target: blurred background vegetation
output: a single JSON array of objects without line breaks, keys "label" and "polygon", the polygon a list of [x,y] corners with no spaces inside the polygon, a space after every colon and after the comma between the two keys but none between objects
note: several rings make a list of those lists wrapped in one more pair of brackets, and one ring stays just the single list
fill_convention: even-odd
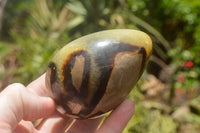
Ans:
[{"label": "blurred background vegetation", "polygon": [[124,131],[124,133],[199,133],[200,129],[200,41],[200,0],[118,0],[27,0],[0,0],[0,91],[9,84],[15,82],[20,82],[26,85],[33,80],[45,72],[49,61],[56,51],[69,42],[83,35],[102,30],[121,28],[125,28],[142,30],[150,35],[153,41],[154,48],[146,71],[137,85],[130,94],[129,97],[134,100],[136,105],[135,114]]}]

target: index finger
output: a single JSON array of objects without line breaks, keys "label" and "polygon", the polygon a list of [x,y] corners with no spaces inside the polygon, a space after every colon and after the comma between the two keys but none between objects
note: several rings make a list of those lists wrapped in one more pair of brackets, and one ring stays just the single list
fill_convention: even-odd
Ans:
[{"label": "index finger", "polygon": [[38,78],[30,83],[27,87],[31,92],[35,93],[40,96],[47,96],[45,97],[49,96],[49,91],[46,87],[45,83],[45,79],[46,73],[45,73]]},{"label": "index finger", "polygon": [[[61,132],[65,130],[65,126],[67,123],[69,118],[65,116],[60,114],[59,112],[55,111],[54,114],[53,114],[46,118],[42,120],[42,121],[37,127],[38,130],[42,132]],[[36,95],[48,97],[50,96],[50,92],[48,91],[51,91],[47,89],[45,83],[45,79],[46,73],[45,73],[35,80],[28,85],[27,88],[34,93],[38,94]]]}]

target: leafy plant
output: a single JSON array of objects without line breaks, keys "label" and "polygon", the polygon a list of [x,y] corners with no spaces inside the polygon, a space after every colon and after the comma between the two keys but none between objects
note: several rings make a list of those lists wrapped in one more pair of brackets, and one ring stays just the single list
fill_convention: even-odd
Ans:
[{"label": "leafy plant", "polygon": [[[52,0],[27,0],[8,1],[5,10],[0,45],[0,88],[12,82],[21,82],[26,84],[45,72],[49,61],[52,55],[59,49],[70,41],[83,35],[105,29],[127,28],[134,29],[139,29],[148,33],[152,38],[154,46],[153,56],[150,60],[150,64],[155,63],[159,66],[149,68],[148,72],[155,74],[154,78],[165,87],[159,95],[155,91],[152,99],[147,91],[142,90],[142,84],[151,82],[145,80],[146,72],[142,79],[128,97],[134,100],[135,104],[135,114],[129,123],[124,132],[145,132],[149,133],[154,132],[181,132],[186,131],[197,132],[199,128],[199,119],[198,96],[200,92],[200,72],[199,68],[200,64],[200,9],[200,2],[188,0],[166,0],[162,1],[158,0],[98,0],[64,0],[60,1]],[[182,110],[182,106],[186,106],[187,110],[186,115],[192,119],[186,120],[185,118],[180,122],[173,116],[177,111]],[[162,72],[166,69],[168,70],[164,75],[166,80],[161,79]],[[155,85],[151,92],[160,86],[154,82]],[[191,126],[188,129],[187,125]]]},{"label": "leafy plant", "polygon": [[54,52],[68,41],[67,25],[72,15],[68,9],[64,6],[58,11],[54,9],[52,1],[50,1],[42,0],[38,1],[36,0],[30,9],[31,9],[28,13],[30,17],[25,17],[24,26],[25,27],[21,27],[21,23],[16,23],[13,28],[10,32],[12,37],[16,42],[17,46],[16,50],[14,54],[16,58],[16,62],[19,68],[13,71],[14,78],[14,82],[20,81],[23,79],[25,80],[24,83],[28,83],[29,82],[40,75],[45,72],[49,61]]}]

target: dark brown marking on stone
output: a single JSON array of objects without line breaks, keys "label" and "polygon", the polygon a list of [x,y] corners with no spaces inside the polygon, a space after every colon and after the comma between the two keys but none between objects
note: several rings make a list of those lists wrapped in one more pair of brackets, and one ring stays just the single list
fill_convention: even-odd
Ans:
[{"label": "dark brown marking on stone", "polygon": [[47,76],[50,76],[50,81],[52,87],[52,83],[53,85],[56,81],[57,73],[57,69],[55,63],[51,62],[50,62],[48,66],[49,69],[50,67],[50,75]]},{"label": "dark brown marking on stone", "polygon": [[[71,55],[70,55],[65,63],[62,68],[63,72],[63,74],[62,72],[64,78],[63,82],[64,88],[66,92],[73,95],[77,97],[83,98],[87,97],[88,91],[88,87],[90,71],[90,58],[89,54],[85,51],[81,50],[73,52]],[[84,59],[84,69],[82,74],[82,76],[80,72],[80,76],[82,77],[82,82],[80,86],[79,91],[76,88],[76,86],[74,86],[72,78],[72,71],[74,67],[76,59],[76,57],[80,57],[81,55]]]},{"label": "dark brown marking on stone", "polygon": [[53,97],[56,102],[57,103],[59,104],[61,102],[60,98],[62,87],[62,86],[58,80],[57,73],[57,68],[54,62],[50,62],[48,66],[48,69],[46,75],[46,83],[47,87],[52,93]]},{"label": "dark brown marking on stone", "polygon": [[141,75],[144,70],[144,68],[146,64],[147,56],[146,58],[147,54],[145,48],[141,47],[139,51],[137,52],[140,54],[142,54],[142,62],[140,72]]},{"label": "dark brown marking on stone", "polygon": [[114,59],[117,53],[118,54],[119,52],[128,51],[133,51],[133,52],[137,50],[138,48],[139,47],[135,46],[129,44],[119,43],[120,44],[110,45],[109,45],[101,50],[96,51],[98,52],[97,55],[101,55],[96,57],[95,61],[97,65],[98,66],[102,69],[99,70],[101,71],[100,84],[97,91],[95,96],[92,98],[97,100],[92,100],[94,106],[95,105],[100,101],[100,100],[102,96],[103,96],[106,89],[106,87],[110,77],[112,69],[113,69]]}]

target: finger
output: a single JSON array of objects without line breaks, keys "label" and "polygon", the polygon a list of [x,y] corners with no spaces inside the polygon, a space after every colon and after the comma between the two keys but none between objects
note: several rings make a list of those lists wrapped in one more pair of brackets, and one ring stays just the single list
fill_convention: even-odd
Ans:
[{"label": "finger", "polygon": [[118,106],[108,117],[104,122],[100,128],[98,129],[97,133],[121,133],[127,124],[128,122],[131,118],[134,112],[134,104],[130,99],[126,99],[123,103]]},{"label": "finger", "polygon": [[1,110],[0,117],[0,122],[7,126],[6,128],[13,130],[14,130],[18,123],[19,122],[23,119],[26,120],[30,120],[32,121],[42,117],[45,117],[51,114],[55,109],[55,105],[54,101],[50,98],[45,97],[41,97],[32,93],[25,88],[22,84],[16,83],[15,84],[9,85],[4,91],[0,93],[0,112]]},{"label": "finger", "polygon": [[69,132],[74,133],[81,133],[79,132],[84,133],[94,133],[99,125],[103,117],[98,117],[100,118],[93,119],[81,120],[77,120],[70,129]]},{"label": "finger", "polygon": [[[64,132],[66,124],[68,120],[69,119],[63,116],[57,112],[55,113],[47,118],[48,119],[44,119],[37,128],[39,131],[44,132],[54,133],[55,132]],[[27,87],[28,89],[32,91],[38,95],[43,96],[49,96],[49,91],[48,93],[49,89],[48,91],[45,84],[45,79],[46,73],[44,74],[37,79],[30,83]]]},{"label": "finger", "polygon": [[[45,118],[37,128],[39,131],[44,132],[50,132],[48,133],[53,132],[51,133],[56,132],[61,132],[65,130],[66,124],[68,120],[69,119],[63,116],[57,112],[47,118],[46,120]],[[32,82],[27,86],[28,89],[32,91],[38,95],[43,96],[48,96],[49,92],[48,93],[49,89],[48,91],[45,84],[45,78],[46,74],[43,74],[43,75],[39,77],[39,78]]]},{"label": "finger", "polygon": [[26,121],[22,120],[17,126],[15,129],[15,133],[36,133],[37,131],[34,127],[32,123],[30,121]]},{"label": "finger", "polygon": [[71,119],[68,117],[62,115],[56,111],[55,110],[54,114],[53,114],[49,117],[48,118],[43,120],[37,128],[40,132],[57,133],[57,132],[60,133],[64,133],[64,132],[66,128],[66,124],[68,124],[68,123]]},{"label": "finger", "polygon": [[46,73],[42,75],[38,78],[30,83],[27,87],[29,90],[35,93],[40,96],[49,96],[48,93],[49,93],[46,87],[45,83],[45,79]]}]

